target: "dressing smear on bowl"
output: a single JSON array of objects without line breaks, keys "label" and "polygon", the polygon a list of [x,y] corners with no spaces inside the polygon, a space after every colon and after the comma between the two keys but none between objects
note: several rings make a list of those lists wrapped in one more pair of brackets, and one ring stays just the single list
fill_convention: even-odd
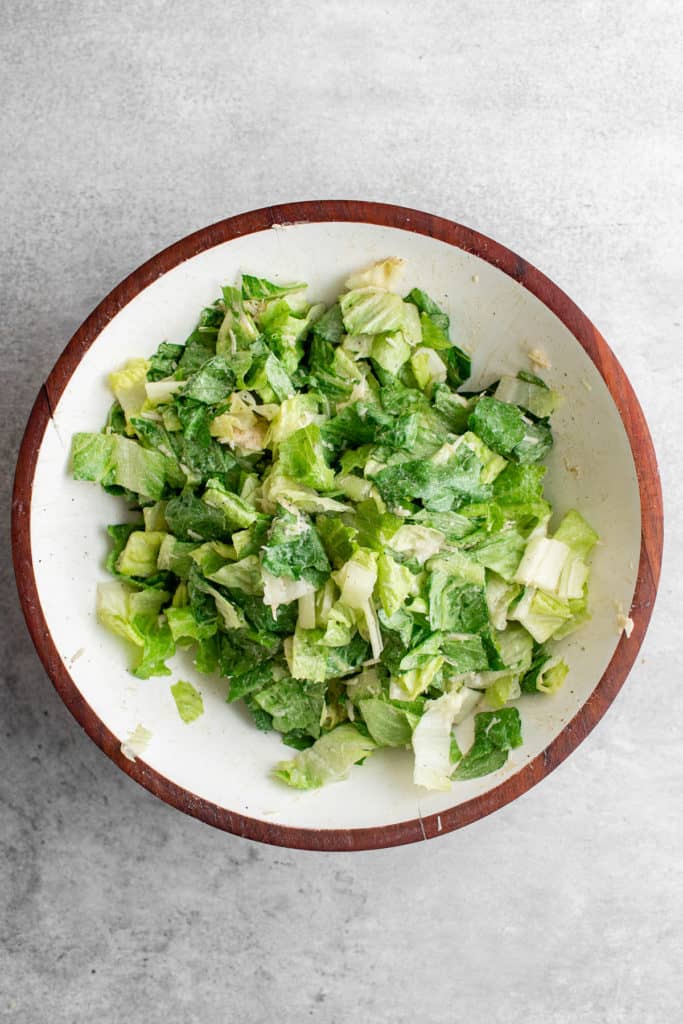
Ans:
[{"label": "dressing smear on bowl", "polygon": [[[141,679],[172,674],[166,662],[181,648],[190,649],[199,672],[225,677],[227,702],[243,701],[259,730],[275,730],[296,754],[273,767],[276,779],[303,790],[345,778],[353,766],[384,747],[407,747],[414,753],[414,783],[436,791],[498,770],[523,740],[517,701],[523,693],[542,699],[561,688],[570,668],[551,646],[588,620],[589,561],[598,536],[575,509],[550,530],[552,509],[544,494],[545,457],[554,443],[550,420],[560,398],[540,377],[523,370],[475,393],[466,388],[472,365],[465,344],[452,341],[449,317],[422,289],[400,290],[403,260],[391,257],[351,276],[336,302],[329,306],[309,301],[304,282],[279,283],[246,274],[204,310],[186,344],[161,343],[151,358],[135,358],[109,375],[114,401],[102,432],[75,434],[72,449],[74,477],[98,482],[137,512],[136,520],[110,526],[109,581],[98,586],[97,611],[100,622],[128,641],[136,652],[132,672]],[[189,724],[204,711],[200,692],[182,680],[171,688],[180,716]],[[150,737],[140,725],[121,748],[134,758]],[[528,353],[535,366],[550,367],[540,349]]]}]

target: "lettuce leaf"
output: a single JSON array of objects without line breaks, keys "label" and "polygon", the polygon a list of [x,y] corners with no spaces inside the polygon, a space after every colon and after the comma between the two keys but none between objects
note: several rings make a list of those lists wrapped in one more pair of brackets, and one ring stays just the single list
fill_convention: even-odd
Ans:
[{"label": "lettuce leaf", "polygon": [[509,750],[522,745],[520,712],[514,707],[488,712],[481,712],[475,715],[475,736],[473,744],[458,764],[453,774],[454,779],[462,781],[477,778],[498,770],[506,763]]},{"label": "lettuce leaf", "polygon": [[191,683],[180,680],[170,687],[179,715],[186,724],[193,722],[204,713],[203,699],[201,694]]},{"label": "lettuce leaf", "polygon": [[368,736],[363,735],[353,724],[347,723],[338,726],[330,732],[320,737],[313,746],[299,753],[293,760],[280,762],[274,772],[276,778],[297,789],[313,789],[329,783],[341,781],[347,777],[353,765],[369,756],[377,747],[376,743]]}]

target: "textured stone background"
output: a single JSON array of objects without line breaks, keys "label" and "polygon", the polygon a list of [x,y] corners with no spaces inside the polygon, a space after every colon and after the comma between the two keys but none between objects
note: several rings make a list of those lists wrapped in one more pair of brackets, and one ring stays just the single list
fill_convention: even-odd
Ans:
[{"label": "textured stone background", "polygon": [[376,853],[326,856],[266,848],[218,833],[162,805],[116,770],[70,719],[40,667],[18,609],[7,555],[7,516],[3,524],[0,788],[0,1019],[25,1024],[131,1020],[134,1024],[383,1021],[652,1024],[681,1019],[683,931],[680,606],[683,407],[680,370],[683,170],[681,7],[663,0],[382,2],[61,2],[5,0],[0,9],[2,442],[3,493],[34,394],[74,329],[109,289],[150,254],[201,225],[239,211],[285,200],[341,196],[398,202],[462,220],[517,250],[563,286],[603,330],[635,384],[658,446],[668,511],[667,558],[654,622],[632,678],[603,723],[564,766],[514,805],[463,831],[423,845]]}]

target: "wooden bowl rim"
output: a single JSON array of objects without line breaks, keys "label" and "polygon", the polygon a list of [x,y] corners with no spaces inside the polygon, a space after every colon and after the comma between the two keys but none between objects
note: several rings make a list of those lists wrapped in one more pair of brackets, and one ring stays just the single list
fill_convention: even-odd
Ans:
[{"label": "wooden bowl rim", "polygon": [[[114,288],[76,331],[38,393],[22,439],[15,475],[12,508],[12,543],[14,568],[21,605],[35,648],[60,697],[87,734],[123,771],[163,801],[215,827],[254,840],[292,848],[331,851],[378,849],[426,839],[458,829],[487,815],[515,799],[543,779],[575,749],[600,720],[622,686],[642,644],[655,602],[660,573],[663,541],[662,493],[654,448],[644,415],[628,378],[601,334],[565,293],[541,272],[498,242],[462,225],[428,213],[392,205],[360,201],[324,200],[282,204],[240,214],[194,232],[155,255]],[[618,409],[629,440],[636,469],[641,503],[641,549],[637,580],[630,614],[635,624],[630,639],[623,634],[609,664],[589,699],[546,749],[514,775],[486,793],[437,814],[383,826],[343,829],[308,829],[274,824],[236,813],[201,798],[158,773],[140,757],[131,762],[120,752],[121,741],[108,729],[81,694],[60,657],[42,610],[32,562],[30,530],[32,490],[38,455],[50,417],[79,362],[109,321],[147,286],[178,264],[221,243],[277,226],[320,222],[361,222],[395,228],[429,236],[473,254],[500,269],[529,290],[563,322],[589,356],[605,382]]]}]

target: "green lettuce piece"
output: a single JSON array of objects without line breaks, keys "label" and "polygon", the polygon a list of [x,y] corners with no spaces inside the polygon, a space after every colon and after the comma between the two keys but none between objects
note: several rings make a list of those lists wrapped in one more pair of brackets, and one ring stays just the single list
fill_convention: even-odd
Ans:
[{"label": "green lettuce piece", "polygon": [[538,501],[542,498],[543,479],[546,473],[546,467],[535,464],[531,465],[521,465],[510,462],[496,479],[493,485],[493,494],[496,501],[502,505],[524,505]]},{"label": "green lettuce piece", "polygon": [[196,496],[191,490],[187,490],[169,500],[165,512],[167,522],[173,535],[184,541],[219,540],[229,538],[231,531],[231,524],[222,508],[212,506]]},{"label": "green lettuce piece", "polygon": [[264,732],[268,732],[272,730],[272,717],[255,702],[253,695],[249,695],[244,698],[244,703],[251,715],[252,720],[257,729]]},{"label": "green lettuce piece", "polygon": [[543,693],[550,694],[557,692],[562,686],[569,671],[567,663],[562,658],[551,658],[549,662],[542,666],[536,675],[535,682],[536,690]]},{"label": "green lettuce piece", "polygon": [[563,518],[554,535],[554,539],[565,544],[576,557],[586,560],[590,555],[595,545],[599,540],[599,536],[576,510],[570,510]]},{"label": "green lettuce piece", "polygon": [[325,677],[327,681],[349,676],[358,671],[369,657],[370,653],[367,640],[359,633],[355,633],[348,644],[341,646],[328,647],[324,648],[325,658]]},{"label": "green lettuce piece", "polygon": [[270,347],[281,362],[284,369],[290,375],[295,372],[303,355],[303,339],[314,322],[324,312],[324,307],[318,306],[311,307],[304,316],[294,313],[285,299],[279,299],[269,304],[260,317],[260,325]]},{"label": "green lettuce piece", "polygon": [[334,568],[338,569],[351,558],[357,545],[358,532],[355,527],[343,524],[340,519],[330,515],[319,515],[315,522],[317,532],[329,561]]},{"label": "green lettuce piece", "polygon": [[557,587],[553,590],[561,600],[576,599],[583,599],[590,571],[585,562],[574,554],[568,549],[569,553],[561,572]]},{"label": "green lettuce piece", "polygon": [[388,554],[381,553],[377,561],[377,580],[376,584],[377,594],[385,614],[389,619],[404,605],[406,598],[411,592],[414,586],[415,578],[407,567],[398,563]]},{"label": "green lettuce piece", "polygon": [[229,562],[234,563],[237,559],[237,554],[233,546],[220,541],[209,541],[197,545],[190,555],[191,562],[190,575],[192,575],[192,566],[196,567],[202,575],[209,576],[225,566]]},{"label": "green lettuce piece", "polygon": [[445,791],[449,789],[453,767],[451,756],[451,731],[455,718],[463,703],[466,695],[461,691],[452,691],[434,700],[426,702],[424,712],[413,733],[412,742],[415,758],[413,780],[416,785],[435,791]]},{"label": "green lettuce piece", "polygon": [[184,351],[184,345],[161,342],[156,351],[149,361],[149,366],[147,372],[147,380],[153,382],[161,380],[172,376],[177,368]]},{"label": "green lettuce piece", "polygon": [[538,643],[544,643],[563,626],[566,622],[572,618],[572,611],[568,603],[560,600],[552,595],[542,591],[531,588],[526,588],[522,597],[510,614],[510,618],[521,623]]},{"label": "green lettuce piece", "polygon": [[329,343],[329,345],[336,346],[341,343],[344,332],[344,323],[340,304],[336,302],[326,310],[313,326],[313,338],[318,338]]},{"label": "green lettuce piece", "polygon": [[421,311],[420,316],[422,344],[436,351],[445,351],[451,347],[451,343],[448,336],[448,332],[443,330],[427,313]]},{"label": "green lettuce piece", "polygon": [[340,601],[337,601],[330,610],[328,615],[324,633],[320,641],[324,646],[333,647],[343,647],[349,644],[353,635],[356,631],[357,626],[354,612]]},{"label": "green lettuce piece", "polygon": [[461,582],[475,584],[479,586],[484,586],[486,579],[486,574],[484,568],[470,557],[468,553],[456,550],[445,553],[440,553],[433,556],[427,563],[426,567],[430,572],[439,571],[458,578]]},{"label": "green lettuce piece", "polygon": [[424,346],[437,352],[446,369],[446,379],[451,388],[457,388],[471,376],[471,358],[465,351],[451,342],[430,317],[423,313],[420,317],[422,333],[422,341]]},{"label": "green lettuce piece", "polygon": [[239,465],[235,457],[226,445],[221,444],[212,437],[211,427],[214,417],[214,410],[205,404],[187,400],[179,400],[174,406],[180,425],[180,429],[171,433],[170,438],[178,462],[186,469],[189,480],[193,485],[205,482],[212,478],[219,478],[225,486],[234,488],[239,480],[240,472]]},{"label": "green lettuce piece", "polygon": [[254,300],[279,298],[300,291],[307,289],[306,283],[298,282],[283,284],[276,284],[266,279],[242,273],[242,292],[243,300]]},{"label": "green lettuce piece", "polygon": [[347,398],[352,388],[352,383],[344,369],[335,358],[344,335],[344,326],[339,303],[334,303],[313,326],[312,335],[308,356],[308,367],[311,380],[320,391],[334,401],[339,401]]},{"label": "green lettuce piece", "polygon": [[119,403],[115,400],[110,407],[104,429],[102,433],[109,434],[125,434],[127,426],[125,415]]},{"label": "green lettuce piece", "polygon": [[233,563],[229,563],[209,575],[210,579],[229,589],[240,590],[249,595],[263,594],[263,582],[260,563],[257,555],[249,555]]},{"label": "green lettuce piece", "polygon": [[318,416],[318,400],[314,394],[299,394],[283,401],[270,427],[268,442],[268,447],[275,448],[281,444],[290,436],[296,432],[314,422]]},{"label": "green lettuce piece", "polygon": [[294,635],[285,640],[284,651],[290,673],[293,678],[321,682],[350,674],[358,669],[368,657],[368,646],[366,641],[357,633],[347,645],[334,647],[324,646],[325,629],[301,629],[298,625]]},{"label": "green lettuce piece", "polygon": [[226,286],[222,288],[225,312],[215,342],[215,352],[220,356],[225,356],[242,349],[247,349],[259,338],[259,331],[253,319],[244,309],[241,291],[231,286]]},{"label": "green lettuce piece", "polygon": [[525,673],[531,666],[533,654],[533,639],[526,629],[516,623],[509,623],[505,629],[495,634],[495,643],[504,666],[513,670],[519,674]]},{"label": "green lettuce piece", "polygon": [[349,291],[340,297],[339,302],[346,331],[349,335],[374,334],[399,330],[403,323],[403,302],[399,295],[371,287],[366,287]]},{"label": "green lettuce piece", "polygon": [[279,446],[279,462],[283,473],[301,484],[323,491],[330,490],[334,487],[335,472],[328,466],[325,456],[320,428],[315,424],[310,424],[290,434]]},{"label": "green lettuce piece", "polygon": [[218,480],[210,479],[201,499],[207,504],[222,511],[229,527],[232,531],[248,527],[259,518],[258,512],[238,495],[230,491]]},{"label": "green lettuce piece", "polygon": [[327,674],[327,652],[323,644],[324,631],[319,629],[302,629],[297,627],[293,636],[287,639],[285,643],[285,654],[292,677],[298,680],[308,680],[312,682],[324,682]]},{"label": "green lettuce piece", "polygon": [[428,510],[422,510],[413,517],[417,522],[430,529],[440,532],[447,541],[456,543],[476,531],[476,525],[472,519],[454,511],[442,512],[436,512]]},{"label": "green lettuce piece", "polygon": [[349,607],[362,610],[370,599],[377,579],[377,553],[365,549],[357,549],[353,555],[333,576],[341,592],[341,601]]},{"label": "green lettuce piece", "polygon": [[245,360],[242,387],[257,394],[263,403],[267,405],[276,402],[281,402],[295,394],[295,388],[292,379],[281,361],[268,347],[264,342],[260,342],[254,344],[248,353],[238,352],[230,358],[231,366],[236,359]]},{"label": "green lettuce piece", "polygon": [[231,703],[262,690],[287,676],[286,667],[276,659],[269,659],[261,662],[241,672],[229,672],[230,681],[227,701]]},{"label": "green lettuce piece", "polygon": [[412,304],[422,313],[426,314],[434,324],[438,328],[447,336],[449,331],[450,325],[449,317],[430,297],[426,292],[417,288],[413,288],[405,298],[405,301]]},{"label": "green lettuce piece", "polygon": [[347,777],[353,765],[370,755],[376,748],[375,742],[368,736],[363,735],[353,724],[345,723],[320,737],[313,746],[301,752],[293,760],[280,762],[274,772],[276,778],[297,789],[314,789],[328,783],[340,781]]},{"label": "green lettuce piece", "polygon": [[559,404],[560,398],[558,392],[551,390],[540,378],[529,375],[515,377],[503,375],[500,380],[494,395],[497,400],[518,406],[528,411],[539,418],[547,418],[555,411]]},{"label": "green lettuce piece", "polygon": [[471,556],[488,569],[496,573],[507,582],[513,581],[520,562],[527,546],[527,539],[515,529],[507,529],[498,533],[492,534],[468,550]]},{"label": "green lettuce piece", "polygon": [[160,615],[161,608],[170,596],[166,591],[152,589],[137,591],[117,581],[97,585],[97,617],[102,624],[137,647],[135,666],[132,673],[141,678],[148,678],[153,675],[169,675],[170,671],[164,662],[175,653],[175,645],[168,625]]},{"label": "green lettuce piece", "polygon": [[113,632],[136,646],[143,647],[143,634],[148,626],[156,622],[162,607],[170,595],[166,592],[158,590],[139,590],[117,581],[97,584],[97,619]]},{"label": "green lettuce piece", "polygon": [[400,369],[409,359],[411,355],[410,345],[405,341],[401,332],[375,334],[370,353],[372,359],[388,372],[396,375]]},{"label": "green lettuce piece", "polygon": [[206,331],[199,327],[188,338],[174,375],[179,380],[185,380],[200,368],[205,362],[216,354],[216,340],[217,330]]},{"label": "green lettuce piece", "polygon": [[435,386],[445,382],[447,378],[447,364],[438,352],[432,348],[421,346],[413,351],[410,357],[410,364],[416,380],[419,386],[428,396],[432,395]]},{"label": "green lettuce piece", "polygon": [[[514,577],[515,581],[523,585],[553,592],[557,590],[562,573],[570,553],[569,548],[561,541],[541,536],[535,536],[529,541]],[[579,594],[583,591],[580,587]]]},{"label": "green lettuce piece", "polygon": [[200,640],[207,639],[215,634],[217,627],[215,620],[202,622],[198,621],[191,606],[169,607],[165,612],[173,640],[177,643],[183,640]]},{"label": "green lettuce piece", "polygon": [[186,681],[179,680],[170,688],[179,714],[182,720],[187,724],[191,723],[201,716],[204,712],[204,707],[201,693],[190,683]]},{"label": "green lettuce piece", "polygon": [[151,576],[156,573],[158,568],[157,561],[161,545],[167,534],[161,532],[143,531],[134,531],[129,536],[125,546],[118,557],[116,564],[116,571],[122,575],[145,578]]},{"label": "green lettuce piece", "polygon": [[438,655],[441,650],[442,634],[438,632],[434,632],[429,634],[408,650],[401,658],[398,667],[402,672],[421,668],[432,661],[434,655]]},{"label": "green lettuce piece", "polygon": [[412,348],[422,344],[422,330],[420,322],[420,314],[417,308],[412,304],[404,301],[403,312],[403,322],[401,332],[405,340]]},{"label": "green lettuce piece", "polygon": [[170,675],[171,671],[166,664],[167,660],[175,654],[175,644],[168,623],[159,618],[145,629],[137,625],[143,639],[142,655],[132,673],[138,678],[145,679],[155,676]]},{"label": "green lettuce piece", "polygon": [[443,667],[446,659],[441,655],[434,655],[423,663],[420,667],[403,672],[391,678],[390,693],[392,699],[413,701],[421,694],[426,692],[432,686],[439,687],[443,673]]},{"label": "green lettuce piece", "polygon": [[396,632],[400,638],[402,644],[406,647],[410,645],[413,632],[414,624],[413,616],[402,607],[391,616],[386,616],[382,608],[378,610],[378,618],[381,626],[385,631]]},{"label": "green lettuce piece", "polygon": [[556,693],[561,687],[570,669],[564,659],[550,655],[542,646],[537,652],[530,666],[521,681],[521,690],[525,693],[535,693],[539,692],[549,694]]},{"label": "green lettuce piece", "polygon": [[432,399],[435,409],[447,424],[452,433],[461,434],[466,431],[468,420],[473,408],[473,400],[451,391],[447,384],[438,384],[433,388]]},{"label": "green lettuce piece", "polygon": [[[529,422],[524,420],[524,434],[522,438],[515,446],[511,454],[513,459],[522,464],[528,464],[535,463],[546,456],[553,444],[553,438],[551,430],[547,424],[540,422]],[[508,408],[517,408],[511,406]]]},{"label": "green lettuce piece", "polygon": [[485,593],[490,621],[496,630],[502,630],[506,629],[508,612],[512,603],[522,592],[521,585],[507,581],[493,572],[487,573]]},{"label": "green lettuce piece", "polygon": [[286,677],[255,693],[254,700],[257,705],[271,715],[273,728],[281,732],[287,732],[298,729],[316,739],[320,734],[322,716],[324,708],[324,686],[320,683],[312,683]]},{"label": "green lettuce piece", "polygon": [[494,709],[498,709],[502,708],[509,702],[517,699],[521,694],[521,690],[519,676],[513,673],[500,676],[485,690],[485,697],[487,705]]},{"label": "green lettuce piece", "polygon": [[379,435],[394,425],[393,419],[383,411],[378,403],[357,401],[344,407],[340,412],[325,423],[322,429],[322,437],[327,444],[337,451],[349,446],[354,447],[369,444],[377,440]]},{"label": "green lettuce piece", "polygon": [[[267,569],[262,569],[263,603],[270,608],[273,616],[279,615],[280,606],[288,606],[297,601],[299,613],[303,607],[310,607],[309,602],[314,599],[316,586],[304,579],[295,580],[288,576],[274,577]],[[305,622],[300,613],[301,625],[305,627]]]},{"label": "green lettuce piece", "polygon": [[491,495],[490,485],[481,483],[482,464],[473,452],[465,446],[460,446],[444,464],[410,460],[384,468],[372,475],[384,500],[391,506],[417,498],[421,499],[427,508],[436,511],[447,511],[466,501],[479,502],[488,500]]},{"label": "green lettuce piece", "polygon": [[406,524],[400,528],[392,538],[390,546],[393,551],[415,560],[422,565],[443,547],[445,536],[438,530],[416,524]]},{"label": "green lettuce piece", "polygon": [[491,450],[478,436],[470,431],[466,431],[462,437],[462,442],[471,448],[482,464],[481,479],[483,483],[492,483],[508,465],[505,459]]},{"label": "green lettuce piece", "polygon": [[[230,631],[245,629],[247,625],[243,612],[239,606],[226,598],[224,594],[215,587],[211,586],[206,580],[200,577],[195,577],[195,587],[212,598],[215,604],[216,611],[224,629]],[[236,591],[237,595],[241,595],[244,602],[244,591]]]},{"label": "green lettuce piece", "polygon": [[473,745],[458,764],[452,776],[455,780],[463,781],[480,777],[497,770],[506,763],[509,750],[522,744],[520,715],[517,708],[504,708],[499,710],[475,714],[475,736]]},{"label": "green lettuce piece", "polygon": [[299,751],[307,749],[316,741],[310,735],[300,730],[291,730],[286,733],[282,734],[282,743]]},{"label": "green lettuce piece", "polygon": [[238,530],[232,533],[232,544],[238,559],[251,554],[258,554],[264,545],[270,524],[270,517],[259,515],[255,522],[249,527],[243,530]]},{"label": "green lettuce piece", "polygon": [[443,656],[453,672],[457,674],[463,674],[488,670],[489,664],[488,655],[481,636],[476,634],[454,633],[444,636],[441,646]]},{"label": "green lettuce piece", "polygon": [[413,731],[419,721],[419,715],[377,698],[371,698],[358,701],[358,708],[372,738],[379,747],[392,747],[405,746],[411,743]]},{"label": "green lettuce piece", "polygon": [[147,397],[145,387],[148,372],[150,365],[146,359],[137,358],[128,360],[123,368],[109,374],[109,382],[111,389],[123,412],[128,426],[125,432],[132,433],[130,426],[130,419],[141,411]]},{"label": "green lettuce piece", "polygon": [[303,580],[311,584],[316,588],[322,585],[329,575],[330,565],[319,535],[308,518],[304,514],[292,511],[280,505],[271,525],[266,545],[263,549],[262,560],[263,568],[276,577],[287,577],[294,580]]},{"label": "green lettuce piece", "polygon": [[400,517],[387,512],[380,511],[375,500],[367,500],[358,503],[354,508],[353,524],[357,532],[357,541],[358,545],[380,553],[386,550],[392,539],[402,525],[403,521]]},{"label": "green lettuce piece", "polygon": [[143,513],[144,528],[149,531],[168,532],[168,525],[165,516],[166,501],[159,501],[142,509]]},{"label": "green lettuce piece", "polygon": [[266,357],[263,368],[264,373],[269,386],[278,402],[282,402],[295,394],[294,386],[283,365],[274,353],[270,352]]},{"label": "green lettuce piece", "polygon": [[475,633],[487,627],[489,619],[484,586],[464,582],[460,579],[441,570],[431,573],[429,584],[429,621],[433,630],[450,630],[463,633]]},{"label": "green lettuce piece", "polygon": [[112,541],[112,546],[107,556],[105,564],[107,571],[116,577],[120,577],[116,567],[118,560],[126,545],[131,534],[139,529],[142,524],[139,520],[135,522],[110,525],[107,528],[107,532]]},{"label": "green lettuce piece", "polygon": [[220,402],[230,395],[235,385],[235,375],[228,362],[223,356],[217,355],[206,361],[198,371],[189,378],[183,390],[183,397],[208,405],[213,405]]},{"label": "green lettuce piece", "polygon": [[508,458],[525,437],[525,424],[521,411],[516,407],[484,395],[476,404],[468,420],[469,429],[479,436],[493,451]]},{"label": "green lettuce piece", "polygon": [[116,434],[76,433],[72,442],[72,466],[74,479],[99,482],[105,486],[117,486],[154,500],[161,498],[169,479],[175,480],[177,471],[173,461],[160,453],[144,449],[139,443]]},{"label": "green lettuce piece", "polygon": [[359,674],[345,680],[347,698],[357,706],[361,700],[382,696],[385,691],[385,671],[383,666],[365,666]]},{"label": "green lettuce piece", "polygon": [[301,511],[313,514],[318,513],[341,513],[349,511],[349,505],[336,499],[321,495],[314,489],[299,483],[286,476],[277,463],[274,468],[269,472],[264,480],[261,490],[261,503],[263,508],[274,513],[278,505],[284,502],[290,506],[294,506]]}]

